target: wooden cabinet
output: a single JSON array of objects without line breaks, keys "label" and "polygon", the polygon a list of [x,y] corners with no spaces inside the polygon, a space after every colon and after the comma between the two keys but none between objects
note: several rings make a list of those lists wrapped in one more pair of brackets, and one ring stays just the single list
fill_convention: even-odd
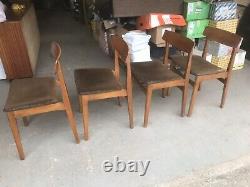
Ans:
[{"label": "wooden cabinet", "polygon": [[112,0],[113,4],[113,11],[114,17],[128,17],[141,16],[150,13],[157,13],[178,14],[182,14],[183,6],[183,0]]},{"label": "wooden cabinet", "polygon": [[11,79],[31,77],[34,75],[36,67],[40,45],[40,35],[37,23],[37,19],[33,5],[31,5],[26,8],[26,11],[21,14],[17,15],[10,10],[6,11],[7,22],[0,23],[0,57],[2,61],[7,78],[7,79]]}]

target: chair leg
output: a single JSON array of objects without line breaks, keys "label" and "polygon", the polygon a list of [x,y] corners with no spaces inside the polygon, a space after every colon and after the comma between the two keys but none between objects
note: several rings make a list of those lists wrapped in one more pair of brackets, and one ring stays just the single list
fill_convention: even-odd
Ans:
[{"label": "chair leg", "polygon": [[9,125],[11,129],[16,145],[18,152],[20,160],[24,160],[25,158],[24,152],[23,149],[21,142],[21,137],[20,139],[19,131],[17,126],[17,122],[15,117],[13,113],[7,113],[9,122]]},{"label": "chair leg", "polygon": [[225,104],[225,101],[227,96],[229,85],[229,81],[230,80],[226,79],[224,85],[223,92],[222,96],[221,103],[220,107],[223,108]]},{"label": "chair leg", "polygon": [[149,86],[147,89],[146,102],[145,107],[144,122],[144,127],[146,128],[148,124],[148,121],[150,108],[152,96],[152,90]]},{"label": "chair leg", "polygon": [[88,134],[89,129],[88,131],[89,125],[89,117],[88,104],[88,100],[87,98],[83,98],[82,96],[82,103],[83,117],[83,121],[84,135],[84,139],[87,141],[89,138],[89,132]]},{"label": "chair leg", "polygon": [[73,134],[75,138],[75,140],[77,144],[81,142],[80,141],[77,130],[77,127],[75,119],[71,106],[65,106],[66,113],[69,121],[70,126],[72,130]]},{"label": "chair leg", "polygon": [[170,96],[170,92],[171,88],[167,88],[167,96]]},{"label": "chair leg", "polygon": [[181,115],[183,118],[185,116],[186,110],[186,105],[188,93],[188,82],[183,88],[182,104]]},{"label": "chair leg", "polygon": [[23,122],[25,127],[28,127],[29,126],[29,122],[28,117],[23,117]]},{"label": "chair leg", "polygon": [[129,118],[130,128],[133,129],[134,128],[133,115],[133,101],[132,94],[128,93],[127,99],[128,103],[128,108]]},{"label": "chair leg", "polygon": [[120,106],[122,106],[121,102],[121,98],[119,97],[117,97],[118,106],[122,107]]},{"label": "chair leg", "polygon": [[191,101],[189,108],[188,114],[188,118],[189,117],[192,115],[194,107],[195,102],[198,92],[198,91],[200,84],[198,79],[196,79],[195,84],[193,90]]},{"label": "chair leg", "polygon": [[162,98],[165,98],[165,96],[170,96],[170,88],[163,88],[162,91]]},{"label": "chair leg", "polygon": [[162,91],[162,98],[166,98],[165,97],[166,92],[165,94],[165,88],[163,88]]},{"label": "chair leg", "polygon": [[82,112],[82,99],[80,95],[79,97],[79,110],[81,114]]},{"label": "chair leg", "polygon": [[202,87],[202,83],[200,83],[198,91],[201,91]]}]

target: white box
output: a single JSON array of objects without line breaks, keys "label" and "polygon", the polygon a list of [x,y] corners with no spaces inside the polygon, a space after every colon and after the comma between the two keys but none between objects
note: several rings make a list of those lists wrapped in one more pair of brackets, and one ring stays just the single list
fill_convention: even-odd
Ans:
[{"label": "white box", "polygon": [[236,54],[235,58],[234,67],[243,66],[244,66],[245,61],[246,51],[245,51],[241,49],[240,49],[238,53]]},{"label": "white box", "polygon": [[0,80],[5,79],[6,79],[6,75],[3,67],[3,65],[0,57]]},{"label": "white box", "polygon": [[[213,55],[214,56],[218,57],[227,56],[231,54],[232,50],[232,48],[228,46],[224,45],[214,41],[208,41],[208,53]],[[203,50],[204,49],[205,41],[204,39],[200,39],[198,44],[198,48],[199,50]]]}]

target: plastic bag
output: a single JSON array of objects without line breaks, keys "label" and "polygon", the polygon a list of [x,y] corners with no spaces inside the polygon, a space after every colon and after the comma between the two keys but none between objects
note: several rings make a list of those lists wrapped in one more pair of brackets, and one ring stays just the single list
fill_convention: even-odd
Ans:
[{"label": "plastic bag", "polygon": [[4,10],[5,10],[5,6],[0,0],[0,22],[2,22],[6,21],[6,16]]}]

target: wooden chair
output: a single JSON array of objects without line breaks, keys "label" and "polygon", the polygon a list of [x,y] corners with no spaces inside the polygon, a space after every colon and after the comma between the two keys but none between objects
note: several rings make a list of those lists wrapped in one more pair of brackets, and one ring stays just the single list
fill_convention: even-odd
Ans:
[{"label": "wooden chair", "polygon": [[[88,131],[89,125],[89,116],[88,105],[90,101],[111,98],[127,97],[128,103],[128,109],[130,125],[130,129],[134,127],[133,122],[133,115],[132,92],[131,70],[130,63],[130,57],[128,54],[128,48],[127,44],[123,40],[123,39],[117,36],[112,36],[112,44],[115,51],[115,56],[114,60],[115,66],[114,72],[112,69],[103,68],[99,68],[81,69],[75,70],[75,81],[77,90],[79,97],[80,107],[83,114],[84,140],[89,140],[89,135]],[[120,72],[119,61],[125,63],[127,72],[126,83],[125,87],[122,86],[120,82]]]},{"label": "wooden chair", "polygon": [[[205,46],[203,52],[202,57],[194,55],[192,59],[191,74],[195,76],[195,81],[190,80],[191,85],[193,85],[193,91],[191,101],[189,108],[188,116],[191,116],[193,111],[195,102],[198,92],[201,88],[201,85],[203,81],[216,79],[223,83],[224,87],[221,102],[220,107],[223,108],[228,90],[229,84],[234,63],[235,56],[239,49],[242,41],[241,37],[235,34],[219,29],[211,27],[207,27],[204,32],[205,37],[206,35]],[[208,41],[215,41],[222,44],[232,47],[232,51],[230,61],[226,70],[218,67],[206,61],[206,58],[208,50]],[[184,56],[172,56],[171,58],[174,64],[181,69],[185,68],[185,62],[188,58]]]},{"label": "wooden chair", "polygon": [[[179,34],[175,33],[176,32],[165,31],[163,38],[166,42],[165,54],[163,64],[155,61],[151,62],[147,62],[133,63],[131,65],[133,75],[138,82],[146,93],[146,101],[144,119],[144,127],[147,127],[150,107],[151,103],[152,92],[159,89],[163,89],[163,94],[164,96],[165,88],[178,87],[182,90],[183,94],[182,99],[182,103],[181,116],[185,116],[186,100],[187,100],[189,75],[190,71],[192,54],[194,42],[189,39],[184,37]],[[184,76],[181,76],[170,70],[168,62],[169,46],[171,45],[182,51],[188,53],[188,57],[185,62],[187,66],[186,67]]]},{"label": "wooden chair", "polygon": [[[61,50],[59,45],[56,43],[52,43],[52,53],[55,60],[55,78],[51,77],[39,77],[20,79],[13,80],[10,84],[9,92],[4,111],[7,112],[10,127],[16,144],[20,159],[23,160],[25,159],[24,151],[22,146],[16,119],[19,117],[23,118],[25,126],[28,126],[28,122],[27,117],[34,115],[55,111],[65,110],[74,136],[77,144],[79,143],[79,139],[77,131],[76,122],[71,107],[60,63]],[[61,94],[57,95],[57,91],[61,91]]]}]

